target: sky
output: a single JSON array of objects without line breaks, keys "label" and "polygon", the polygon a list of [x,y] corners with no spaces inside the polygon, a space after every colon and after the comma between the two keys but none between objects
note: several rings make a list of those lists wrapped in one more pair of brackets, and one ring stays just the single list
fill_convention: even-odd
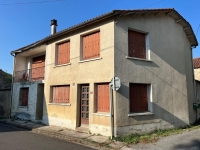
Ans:
[{"label": "sky", "polygon": [[[173,8],[177,11],[190,23],[197,38],[198,42],[200,42],[200,10],[199,8],[200,4],[200,0],[8,0],[0,0],[0,69],[8,73],[12,73],[13,65],[13,56],[10,55],[10,51],[12,51],[28,45],[50,35],[50,20],[54,19],[58,20],[58,24],[57,31],[59,31],[79,23],[97,16],[111,11],[115,9],[140,9],[163,8]],[[200,57],[200,46],[193,49],[193,58]]]}]

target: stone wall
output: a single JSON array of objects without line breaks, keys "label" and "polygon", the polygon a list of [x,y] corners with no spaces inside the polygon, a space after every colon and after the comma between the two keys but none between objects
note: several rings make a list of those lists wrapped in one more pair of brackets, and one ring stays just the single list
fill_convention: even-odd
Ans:
[{"label": "stone wall", "polygon": [[9,117],[10,115],[10,100],[11,96],[10,98],[11,93],[11,89],[0,89],[0,116],[3,117]]}]

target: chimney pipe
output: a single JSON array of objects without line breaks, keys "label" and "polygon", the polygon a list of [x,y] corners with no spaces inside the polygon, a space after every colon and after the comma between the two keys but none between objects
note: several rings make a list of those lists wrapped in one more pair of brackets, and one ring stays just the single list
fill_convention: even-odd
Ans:
[{"label": "chimney pipe", "polygon": [[51,19],[51,35],[55,34],[56,32],[57,20],[53,19],[52,21]]}]

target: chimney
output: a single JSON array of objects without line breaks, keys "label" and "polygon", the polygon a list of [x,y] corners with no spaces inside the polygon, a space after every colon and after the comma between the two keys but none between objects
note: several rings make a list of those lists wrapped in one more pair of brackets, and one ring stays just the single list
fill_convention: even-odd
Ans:
[{"label": "chimney", "polygon": [[57,20],[53,19],[52,21],[51,19],[51,35],[55,34],[56,32]]}]

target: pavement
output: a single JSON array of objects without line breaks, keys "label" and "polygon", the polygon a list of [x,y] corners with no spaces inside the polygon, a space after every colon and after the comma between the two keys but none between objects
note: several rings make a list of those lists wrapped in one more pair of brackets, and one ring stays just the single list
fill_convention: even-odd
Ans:
[{"label": "pavement", "polygon": [[40,134],[68,141],[80,144],[86,146],[96,149],[106,149],[104,150],[111,149],[119,149],[125,146],[127,144],[122,142],[117,141],[113,141],[109,139],[109,137],[87,133],[72,130],[67,128],[56,126],[48,126],[40,123],[36,123],[28,121],[18,120],[5,119],[1,119],[0,122],[0,123],[10,125],[8,126],[12,125],[12,126],[25,129],[37,134]]},{"label": "pavement", "polygon": [[200,150],[200,128],[192,130],[193,131],[186,131],[180,134],[172,135],[167,137],[161,138],[156,142],[155,143],[151,143],[145,144],[143,143],[128,145],[125,143],[117,141],[110,140],[109,137],[87,133],[71,130],[63,127],[55,126],[47,126],[43,124],[40,124],[26,121],[16,120],[5,119],[1,119],[0,122],[1,123],[29,130],[34,133],[48,136],[76,143],[93,148],[94,149],[102,149],[109,150],[107,149],[126,150],[180,150],[178,149],[185,150]]}]

